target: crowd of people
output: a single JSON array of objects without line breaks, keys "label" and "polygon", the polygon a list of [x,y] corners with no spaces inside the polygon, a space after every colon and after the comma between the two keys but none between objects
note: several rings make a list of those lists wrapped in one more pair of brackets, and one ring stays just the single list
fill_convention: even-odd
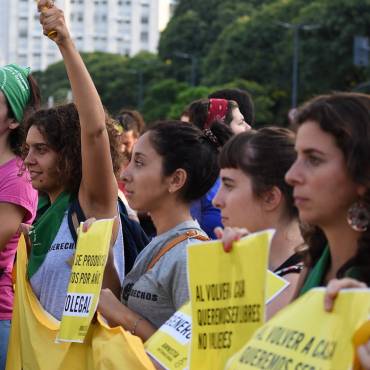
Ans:
[{"label": "crowd of people", "polygon": [[[195,240],[223,239],[225,254],[232,249],[232,242],[247,234],[271,228],[275,230],[268,261],[269,269],[290,282],[289,288],[267,306],[267,318],[271,317],[309,289],[327,285],[325,308],[330,311],[340,290],[344,288],[368,287],[370,279],[370,97],[363,94],[341,92],[318,96],[304,103],[296,112],[294,118],[296,129],[271,127],[253,130],[254,109],[250,94],[238,89],[220,90],[203,99],[189,103],[179,120],[166,120],[146,126],[140,112],[124,109],[114,118],[105,110],[91,78],[70,36],[62,11],[46,0],[40,0],[39,5],[42,29],[58,47],[62,55],[75,102],[41,110],[39,89],[28,68],[12,64],[0,69],[0,370],[5,369],[8,339],[12,318],[13,287],[12,272],[20,232],[27,236],[28,254],[27,279],[44,310],[57,320],[61,319],[75,251],[78,222],[88,220],[86,226],[99,219],[114,218],[112,237],[98,307],[110,326],[120,326],[145,341],[189,299],[186,246]],[[364,369],[370,369],[370,342],[358,350]],[[126,231],[133,234],[128,242]]]}]

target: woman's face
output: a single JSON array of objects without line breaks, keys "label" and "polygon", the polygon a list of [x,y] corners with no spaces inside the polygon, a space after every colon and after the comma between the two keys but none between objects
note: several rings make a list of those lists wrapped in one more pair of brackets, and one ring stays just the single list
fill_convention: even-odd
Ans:
[{"label": "woman's face", "polygon": [[123,172],[123,180],[125,184],[125,194],[130,206],[137,211],[146,211],[150,212],[160,208],[163,204],[163,200],[169,195],[167,178],[163,176],[162,171],[163,159],[155,150],[149,138],[150,131],[140,137],[134,146],[132,156],[129,164]]},{"label": "woman's face", "polygon": [[251,232],[255,232],[263,229],[263,219],[264,221],[262,202],[253,192],[252,183],[251,178],[245,174],[241,169],[225,168],[220,171],[221,181],[221,185],[213,201],[214,206],[221,209],[222,222],[224,226],[237,227],[242,227],[246,228]]},{"label": "woman's face", "polygon": [[236,134],[247,131],[251,129],[251,127],[245,120],[239,109],[240,108],[233,108],[232,113],[232,120],[230,123],[230,127],[233,133]]},{"label": "woman's face", "polygon": [[62,192],[63,188],[60,181],[60,175],[56,169],[58,156],[56,151],[50,148],[44,137],[36,126],[31,126],[27,134],[26,143],[28,149],[28,153],[24,161],[26,166],[29,171],[33,187],[48,194],[52,202]]},{"label": "woman's face", "polygon": [[355,184],[352,179],[348,171],[343,153],[336,144],[335,139],[331,134],[324,132],[316,122],[312,121],[306,121],[299,128],[296,139],[296,143],[297,159],[289,170],[286,175],[286,181],[295,188],[293,193],[296,205],[299,211],[300,220],[318,226],[322,228],[333,223],[342,222],[346,219],[347,212],[352,203],[358,199],[362,190],[362,186]]}]

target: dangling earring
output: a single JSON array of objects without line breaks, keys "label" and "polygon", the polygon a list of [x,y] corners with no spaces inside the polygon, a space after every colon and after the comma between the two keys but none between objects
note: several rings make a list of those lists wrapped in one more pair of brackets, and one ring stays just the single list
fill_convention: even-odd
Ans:
[{"label": "dangling earring", "polygon": [[362,201],[356,201],[349,209],[347,215],[347,221],[351,228],[356,231],[359,232],[363,232],[367,230],[370,223],[370,211],[365,205]]}]

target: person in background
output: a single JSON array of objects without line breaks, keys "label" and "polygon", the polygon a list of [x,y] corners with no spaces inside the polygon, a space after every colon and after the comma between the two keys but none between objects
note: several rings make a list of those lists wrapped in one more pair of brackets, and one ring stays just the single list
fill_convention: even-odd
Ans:
[{"label": "person in background", "polygon": [[[237,105],[234,101],[230,101],[223,99],[202,99],[192,102],[188,109],[190,123],[191,123],[203,130],[208,130],[211,126],[213,131],[217,132],[221,141],[220,146],[222,147],[233,135],[250,129],[250,127],[245,121],[239,110]],[[218,226],[222,226],[220,210],[213,206],[212,201],[220,185],[220,181],[218,178],[210,190],[210,191],[201,198],[193,202],[191,211],[194,218],[198,220],[202,228],[211,238],[215,239],[214,229]]]},{"label": "person in background", "polygon": [[255,117],[254,110],[254,106],[252,98],[250,94],[246,91],[241,89],[235,88],[224,89],[218,90],[212,93],[208,97],[209,99],[213,98],[230,100],[235,101],[238,105],[240,111],[248,125],[253,127]]},{"label": "person in background", "polygon": [[251,129],[251,127],[245,120],[239,109],[238,104],[232,100],[211,98],[213,99],[203,99],[197,100],[191,103],[188,108],[189,114],[189,122],[193,124],[202,130],[208,128],[213,125],[215,121],[219,121],[219,123],[223,123],[234,135]]},{"label": "person in background", "polygon": [[145,128],[145,123],[143,117],[137,110],[122,109],[116,117],[115,119],[122,128],[121,137],[121,150],[124,154],[126,158],[126,162],[125,165],[127,165],[130,160],[134,145],[137,141],[139,137],[143,132]]},{"label": "person in background", "polygon": [[189,122],[189,111],[187,107],[181,114],[180,116],[180,120],[183,122]]},{"label": "person in background", "polygon": [[12,315],[13,297],[12,269],[19,237],[19,231],[22,223],[30,225],[35,217],[37,205],[37,192],[32,188],[28,171],[25,170],[21,157],[22,146],[24,139],[24,117],[38,109],[40,104],[40,94],[36,82],[30,74],[30,69],[14,64],[0,68],[0,370],[5,369],[8,339]]},{"label": "person in background", "polygon": [[145,129],[145,123],[141,114],[137,110],[122,109],[116,118],[118,123],[121,128],[121,150],[124,156],[123,162],[121,168],[118,183],[120,192],[120,197],[124,203],[128,212],[130,218],[138,221],[145,232],[150,238],[154,237],[156,234],[156,230],[151,218],[147,212],[138,212],[130,207],[125,196],[125,185],[122,179],[122,174],[129,162],[131,157],[133,148],[138,139]]},{"label": "person in background", "polygon": [[267,306],[267,317],[270,317],[290,302],[296,290],[300,274],[303,268],[302,255],[299,250],[304,244],[300,231],[298,217],[298,211],[294,205],[293,194],[293,188],[285,183],[284,177],[286,172],[295,161],[296,155],[294,148],[295,134],[291,131],[286,129],[274,127],[267,127],[259,130],[246,132],[235,136],[223,147],[220,156],[220,175],[222,184],[213,201],[214,205],[221,210],[222,222],[226,229],[216,229],[216,235],[220,238],[224,237],[225,250],[230,251],[232,241],[249,232],[253,233],[267,229],[276,229],[272,240],[269,258],[269,269],[290,282],[289,287]]}]

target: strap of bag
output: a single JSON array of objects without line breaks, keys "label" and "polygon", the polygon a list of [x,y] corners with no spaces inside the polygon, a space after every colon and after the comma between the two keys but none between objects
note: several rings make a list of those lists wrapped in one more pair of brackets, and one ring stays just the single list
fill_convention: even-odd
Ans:
[{"label": "strap of bag", "polygon": [[190,230],[173,239],[162,248],[161,250],[153,259],[149,264],[146,271],[148,271],[158,262],[161,257],[178,244],[183,241],[187,239],[194,238],[203,241],[211,240],[209,238],[200,234],[195,230]]}]

